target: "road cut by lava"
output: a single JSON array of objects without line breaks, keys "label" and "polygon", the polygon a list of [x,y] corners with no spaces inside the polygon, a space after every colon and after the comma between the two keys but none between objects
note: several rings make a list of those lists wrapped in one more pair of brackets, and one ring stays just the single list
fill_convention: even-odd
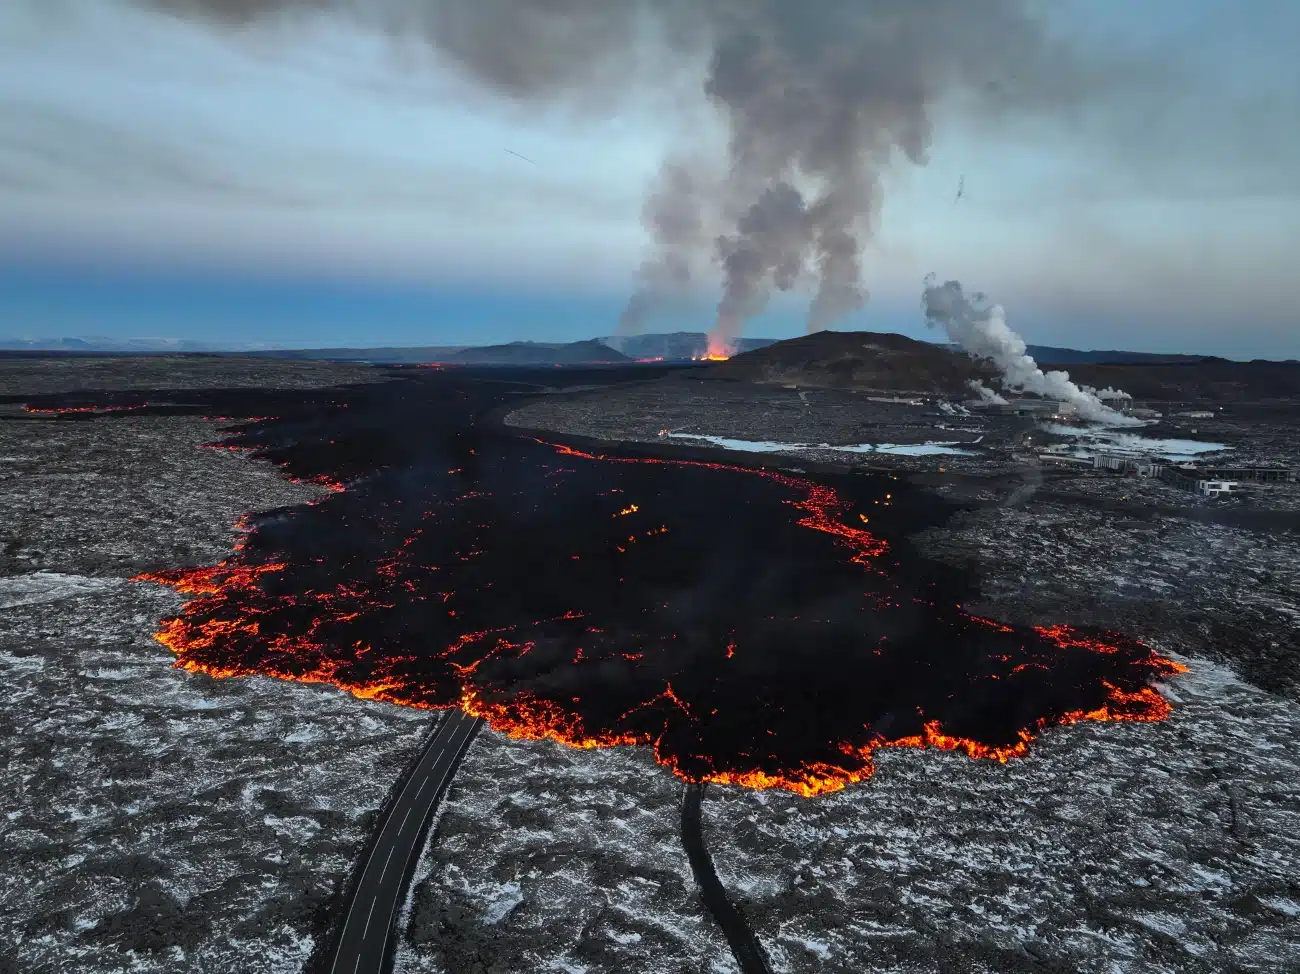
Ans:
[{"label": "road cut by lava", "polygon": [[[1023,756],[1043,729],[1083,721],[1153,721],[1171,710],[1152,683],[1183,668],[1129,638],[1060,627],[1017,629],[964,612],[970,582],[913,555],[905,535],[951,512],[889,477],[812,477],[695,459],[593,452],[511,433],[475,420],[504,394],[501,378],[412,369],[398,381],[334,391],[320,404],[302,396],[187,394],[187,404],[207,414],[252,416],[223,444],[283,465],[288,475],[333,487],[321,501],[245,519],[234,554],[220,565],[155,571],[139,576],[193,597],[157,634],[185,669],[223,678],[257,674],[335,684],[357,695],[414,707],[462,707],[516,738],[551,739],[576,747],[649,746],[659,762],[683,778],[818,795],[870,778],[875,747],[939,748],[1000,761]],[[145,412],[168,396],[151,391]]]}]

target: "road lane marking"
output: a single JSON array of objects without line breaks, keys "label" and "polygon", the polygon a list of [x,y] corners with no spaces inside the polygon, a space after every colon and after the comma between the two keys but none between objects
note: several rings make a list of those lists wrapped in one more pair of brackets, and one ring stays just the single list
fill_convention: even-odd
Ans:
[{"label": "road lane marking", "polygon": [[388,865],[390,864],[393,850],[391,845],[383,868],[381,871],[377,884],[382,884],[386,871]]},{"label": "road lane marking", "polygon": [[[449,711],[447,718],[443,720],[417,766],[417,771],[429,754],[437,747],[438,743],[452,728],[457,721],[456,717],[462,711]],[[343,948],[356,904],[356,899],[355,895],[349,907],[339,939],[339,950],[335,955],[334,962],[331,966],[332,973],[337,970],[339,955]],[[378,840],[372,849],[358,881],[358,893],[372,863],[374,855],[378,848]],[[398,798],[397,805],[402,802],[414,779],[415,775],[411,775]],[[382,840],[382,829],[380,837]],[[358,965],[360,959],[358,955]]]},{"label": "road lane marking", "polygon": [[[435,796],[456,768],[458,760],[462,755],[462,750],[466,745],[474,730],[478,725],[478,718],[471,718],[466,723],[466,732],[460,735],[461,739],[452,750],[450,760],[441,777],[435,790]],[[389,915],[388,928],[391,931],[398,906],[398,897],[394,896]],[[417,844],[413,842],[407,854],[403,867],[403,876],[410,867],[410,861],[416,850]]]},{"label": "road lane marking", "polygon": [[368,912],[365,926],[362,935],[362,940],[364,941],[368,933],[368,929],[373,915],[373,911],[377,901],[377,896],[372,897],[370,909]]}]

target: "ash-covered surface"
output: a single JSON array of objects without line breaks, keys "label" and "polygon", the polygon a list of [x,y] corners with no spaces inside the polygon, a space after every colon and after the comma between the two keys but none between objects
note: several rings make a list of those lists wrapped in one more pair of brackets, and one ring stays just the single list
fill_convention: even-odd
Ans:
[{"label": "ash-covered surface", "polygon": [[956,443],[979,444],[980,456],[913,456],[870,453],[857,455],[818,449],[792,449],[783,454],[791,460],[803,459],[819,463],[903,470],[991,470],[994,464],[1003,465],[1034,424],[1020,417],[988,414],[968,415],[942,409],[935,400],[898,393],[796,388],[705,378],[699,369],[673,373],[659,380],[540,398],[510,413],[505,422],[516,427],[551,430],[614,442],[640,442],[672,445],[664,432],[794,444],[828,445]]},{"label": "ash-covered surface", "polygon": [[[321,905],[351,869],[374,807],[427,728],[427,715],[289,683],[254,680],[213,681],[176,672],[149,636],[180,600],[157,588],[122,581],[135,570],[210,563],[229,553],[229,524],[246,510],[300,502],[313,492],[281,481],[273,468],[192,445],[215,438],[214,425],[175,416],[125,416],[84,421],[30,419],[0,424],[5,457],[32,430],[103,431],[109,456],[136,431],[151,430],[168,460],[151,470],[145,448],[137,466],[80,467],[81,447],[59,453],[70,472],[33,490],[63,499],[37,526],[0,599],[0,617],[27,619],[15,648],[0,640],[6,684],[22,687],[7,734],[23,744],[8,755],[3,786],[22,795],[22,818],[1,822],[5,852],[0,922],[23,933],[2,960],[19,970],[297,970],[321,927]],[[1164,687],[1176,710],[1166,723],[1079,725],[1050,731],[1033,744],[1031,757],[1003,765],[933,752],[880,750],[873,780],[818,799],[711,786],[703,809],[715,864],[781,971],[1276,971],[1299,967],[1297,708],[1192,659],[1192,671]],[[680,785],[643,750],[574,750],[547,742],[512,742],[484,732],[451,789],[403,919],[398,969],[414,971],[603,970],[734,971],[720,935],[702,911],[677,834]],[[170,522],[188,550],[137,558],[128,540],[141,526],[76,528],[82,484],[116,477],[124,483],[85,519],[94,525],[138,508]],[[1019,483],[1015,476],[961,479],[963,500],[1003,504]],[[701,432],[776,440],[769,415],[745,429],[737,406],[735,427]],[[933,554],[979,567],[985,542],[948,552],[936,527]],[[91,569],[60,553],[80,529],[101,562]],[[248,492],[206,501],[212,482],[249,475]],[[1024,595],[1007,595],[986,614],[1009,618]],[[842,442],[863,442],[846,415]],[[831,441],[825,434],[791,432],[791,439]],[[45,776],[55,791],[25,796]],[[1155,641],[1203,655],[1207,646]],[[1089,622],[1107,620],[1100,598]]]},{"label": "ash-covered surface", "polygon": [[[1082,507],[1029,495],[1022,504],[963,512],[941,527],[928,529],[914,539],[920,550],[934,558],[971,567],[980,574],[980,598],[970,609],[1021,624],[1104,625],[1163,646],[1230,665],[1241,677],[1266,690],[1300,699],[1300,540],[1294,532],[1250,530],[1174,516],[1135,518],[1131,513]],[[1102,485],[1132,490],[1125,482],[1103,481]]]},{"label": "ash-covered surface", "polygon": [[194,355],[154,356],[102,356],[0,357],[0,395],[43,395],[81,391],[122,390],[243,388],[313,389],[354,382],[374,382],[382,376],[375,369],[362,365],[289,361],[253,357]]},{"label": "ash-covered surface", "polygon": [[1300,706],[1241,683],[1216,665],[1193,660],[1192,669],[1165,688],[1177,702],[1174,715],[1162,724],[1072,728],[1049,733],[1036,743],[1030,757],[1003,765],[929,753],[895,752],[883,756],[871,783],[808,802],[782,793],[709,788],[704,805],[706,836],[720,875],[746,913],[778,972],[861,972],[1276,972],[1300,970],[1300,754]]},{"label": "ash-covered surface", "polygon": [[[186,417],[130,417],[75,421],[33,418],[8,405],[0,424],[0,674],[7,696],[0,717],[0,789],[6,796],[0,834],[0,969],[19,971],[297,972],[329,920],[328,901],[346,880],[387,790],[428,731],[428,714],[360,701],[334,690],[259,679],[220,681],[171,668],[173,656],[151,638],[161,617],[175,612],[182,599],[157,586],[126,581],[141,569],[212,562],[230,554],[233,522],[244,512],[304,503],[322,491],[286,482],[273,466],[197,446],[219,437],[219,424]],[[0,360],[0,394],[19,396],[80,389],[282,384],[300,388],[376,378],[371,370],[207,359],[171,363],[136,359]]]},{"label": "ash-covered surface", "polygon": [[[915,538],[923,554],[977,574],[982,595],[972,610],[1015,623],[1100,625],[1233,666],[1245,678],[1272,692],[1300,694],[1300,544],[1295,514],[1300,510],[1300,484],[1243,484],[1250,492],[1241,498],[1207,499],[1158,480],[1049,466],[1028,453],[1025,442],[1052,439],[1033,421],[984,415],[968,418],[929,415],[936,407],[877,403],[855,394],[793,390],[699,379],[685,372],[648,384],[543,398],[509,414],[508,423],[607,439],[672,441],[652,430],[665,427],[742,439],[829,443],[940,440],[950,428],[989,426],[975,457],[852,455],[805,451],[773,462],[817,461],[859,466],[909,468],[912,481],[969,510]],[[1300,467],[1300,404],[1215,404],[1212,418],[1186,416],[1198,403],[1160,404],[1166,415],[1159,425],[1136,430],[1153,438],[1193,438],[1231,447],[1206,459],[1214,464]],[[898,429],[891,410],[932,426]],[[1006,434],[1000,439],[991,431],[1001,423]]]},{"label": "ash-covered surface", "polygon": [[[1256,518],[1250,530],[1215,520],[1251,506],[1287,514],[1298,506],[1296,485],[1260,486],[1253,501],[1207,502],[1163,483],[1028,464],[1025,447],[1013,440],[977,459],[905,458],[914,481],[969,509],[912,539],[922,554],[972,571],[981,597],[967,607],[988,617],[1026,624],[1064,623],[1107,626],[1187,656],[1192,671],[1165,684],[1175,713],[1163,724],[1083,727],[1050,731],[1032,745],[1030,757],[1002,765],[931,753],[881,751],[872,781],[817,799],[710,786],[704,806],[715,863],[780,971],[1272,971],[1300,969],[1300,707],[1300,546],[1286,519]],[[877,405],[846,405],[833,423],[821,423],[793,391],[756,387],[677,398],[679,389],[663,382],[536,402],[512,414],[510,423],[617,440],[651,439],[655,425],[750,440],[884,442]],[[1206,439],[1232,445],[1216,462],[1296,466],[1300,411],[1285,404],[1251,407],[1228,404],[1212,419],[1176,416],[1198,404],[1170,404],[1156,435]],[[839,456],[837,462],[878,465],[896,458]]]},{"label": "ash-covered surface", "polygon": [[551,742],[522,742],[487,731],[468,754],[444,802],[438,823],[418,868],[406,908],[396,970],[402,974],[511,974],[515,972],[634,971],[643,974],[729,974],[737,969],[723,937],[700,900],[679,835],[681,786],[642,749],[577,750]]}]

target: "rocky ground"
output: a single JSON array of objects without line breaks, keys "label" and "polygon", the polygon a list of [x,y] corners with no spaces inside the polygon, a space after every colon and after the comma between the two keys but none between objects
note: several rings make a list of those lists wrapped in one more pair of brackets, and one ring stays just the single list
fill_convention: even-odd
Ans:
[{"label": "rocky ground", "polygon": [[646,749],[576,750],[550,742],[518,742],[490,733],[481,737],[466,759],[444,803],[438,825],[422,859],[404,917],[404,940],[396,969],[404,974],[512,974],[519,971],[594,972],[633,971],[646,974],[728,974],[737,970],[725,940],[701,902],[679,835],[681,783],[655,764]]},{"label": "rocky ground", "polygon": [[982,456],[859,454],[813,449],[786,450],[786,456],[819,462],[899,470],[977,470],[985,474],[1003,466],[1014,470],[1010,453],[1034,424],[1013,416],[963,415],[956,409],[944,410],[934,402],[892,393],[873,394],[831,389],[800,389],[700,378],[697,372],[680,372],[655,381],[551,396],[535,400],[508,415],[507,423],[519,427],[559,430],[609,441],[665,443],[664,432],[800,444],[852,445],[866,443],[911,444],[980,442]]},{"label": "rocky ground", "polygon": [[[913,540],[924,554],[979,573],[982,615],[1028,623],[1067,622],[1115,627],[1183,657],[1191,669],[1164,689],[1177,708],[1170,721],[1149,725],[1083,725],[1054,730],[1037,743],[1030,758],[1002,766],[951,755],[899,751],[883,753],[873,781],[811,802],[782,793],[710,788],[705,804],[706,836],[720,872],[780,971],[1300,971],[1300,636],[1300,550],[1291,531],[1246,530],[1204,520],[1209,506],[1171,487],[1098,474],[1053,471],[1024,463],[1009,436],[999,456],[958,463],[946,458],[911,464],[918,482],[971,508]],[[878,407],[846,394],[825,426],[794,391],[757,387],[695,392],[680,400],[666,382],[624,390],[550,398],[514,412],[508,422],[613,440],[650,440],[664,425],[741,439],[838,442],[882,440]],[[1296,415],[1276,410],[1200,422],[1195,434],[1234,445],[1241,462],[1289,462]],[[1291,486],[1271,488],[1278,510],[1292,508]],[[882,459],[839,456],[839,464],[880,466]],[[1189,428],[1172,423],[1161,435],[1193,435]]]},{"label": "rocky ground", "polygon": [[[33,419],[8,405],[0,409],[0,675],[7,693],[0,719],[0,789],[7,797],[0,829],[0,970],[7,972],[299,972],[328,918],[328,905],[371,831],[373,812],[428,730],[428,714],[360,701],[335,691],[262,679],[221,681],[172,669],[170,653],[151,638],[158,621],[181,604],[171,591],[126,580],[141,570],[213,562],[230,553],[233,521],[245,512],[305,502],[317,491],[286,482],[274,467],[198,446],[218,436],[218,424],[189,418]],[[0,360],[0,395],[25,395],[71,389],[292,384],[301,387],[375,378],[368,369],[218,361],[175,368],[159,359],[97,360]]]},{"label": "rocky ground", "polygon": [[[779,972],[1300,971],[1300,704],[1296,703],[1297,557],[1292,537],[1173,518],[1153,520],[1041,498],[1031,479],[992,471],[947,482],[973,510],[915,540],[926,553],[979,570],[987,616],[1111,624],[1185,656],[1191,670],[1165,687],[1175,714],[1162,724],[1080,724],[1046,733],[1026,759],[1001,765],[926,751],[882,752],[872,781],[819,799],[710,787],[704,804],[705,830],[720,876],[739,902]],[[178,672],[150,634],[180,600],[164,589],[125,580],[140,570],[212,562],[227,554],[238,514],[308,500],[311,489],[285,482],[274,468],[197,446],[217,436],[217,424],[186,418],[34,419],[0,406],[0,481],[0,670],[7,692],[0,785],[8,795],[0,839],[0,972],[301,970],[388,788],[428,730],[428,714],[353,699],[332,690],[259,679],[220,681]],[[481,733],[447,796],[403,913],[397,969],[405,972],[602,971],[723,972],[737,969],[695,889],[678,834],[681,785],[640,750],[580,751]],[[534,425],[614,439],[654,438],[661,427],[694,423],[700,432],[751,438],[854,442],[866,439],[849,403],[833,400],[837,426],[823,435],[796,391],[740,389],[714,419],[702,398],[666,422],[653,396],[619,412],[611,392],[550,396],[515,413]],[[177,373],[143,359],[83,376],[74,365],[0,361],[0,396],[78,388],[178,386]],[[351,382],[374,372],[311,363],[215,363],[185,380],[212,385]]]},{"label": "rocky ground", "polygon": [[1078,725],[1052,731],[1036,743],[1029,758],[1000,765],[948,754],[901,751],[885,752],[870,783],[810,801],[781,793],[710,788],[705,804],[706,835],[721,877],[740,902],[779,972],[1272,972],[1300,970],[1300,758],[1300,706],[1242,683],[1214,664],[1192,660],[1191,670],[1164,689],[1177,708],[1167,723]]},{"label": "rocky ground", "polygon": [[1114,628],[1185,653],[1231,665],[1245,681],[1300,701],[1300,560],[1295,533],[1254,531],[1170,516],[1148,520],[1031,497],[1022,504],[968,511],[914,539],[923,554],[972,567],[979,573],[982,597],[973,610],[1012,622],[1088,624]]}]

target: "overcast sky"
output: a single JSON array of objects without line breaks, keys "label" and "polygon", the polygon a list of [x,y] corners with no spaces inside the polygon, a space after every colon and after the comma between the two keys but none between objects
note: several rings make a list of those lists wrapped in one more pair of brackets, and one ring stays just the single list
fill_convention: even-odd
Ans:
[{"label": "overcast sky", "polygon": [[[647,245],[640,217],[645,190],[689,118],[703,146],[721,138],[702,96],[691,105],[689,77],[669,97],[652,86],[600,114],[518,105],[473,88],[416,39],[395,40],[334,16],[221,28],[117,0],[5,0],[0,12],[0,336],[155,335],[314,344],[452,343],[526,338],[561,340],[610,333]],[[1287,0],[1080,0],[1051,4],[1057,30],[1084,49],[1149,52],[1186,73],[1105,131],[1079,118],[992,130],[939,114],[929,164],[892,166],[878,232],[865,255],[868,308],[839,326],[924,333],[919,307],[921,280],[930,271],[990,294],[1029,341],[1079,347],[1203,351],[1242,357],[1300,357],[1300,67],[1300,3]],[[781,302],[749,334],[795,334],[802,328],[803,299]],[[693,311],[655,321],[654,331],[706,326],[716,294],[709,283]]]}]

